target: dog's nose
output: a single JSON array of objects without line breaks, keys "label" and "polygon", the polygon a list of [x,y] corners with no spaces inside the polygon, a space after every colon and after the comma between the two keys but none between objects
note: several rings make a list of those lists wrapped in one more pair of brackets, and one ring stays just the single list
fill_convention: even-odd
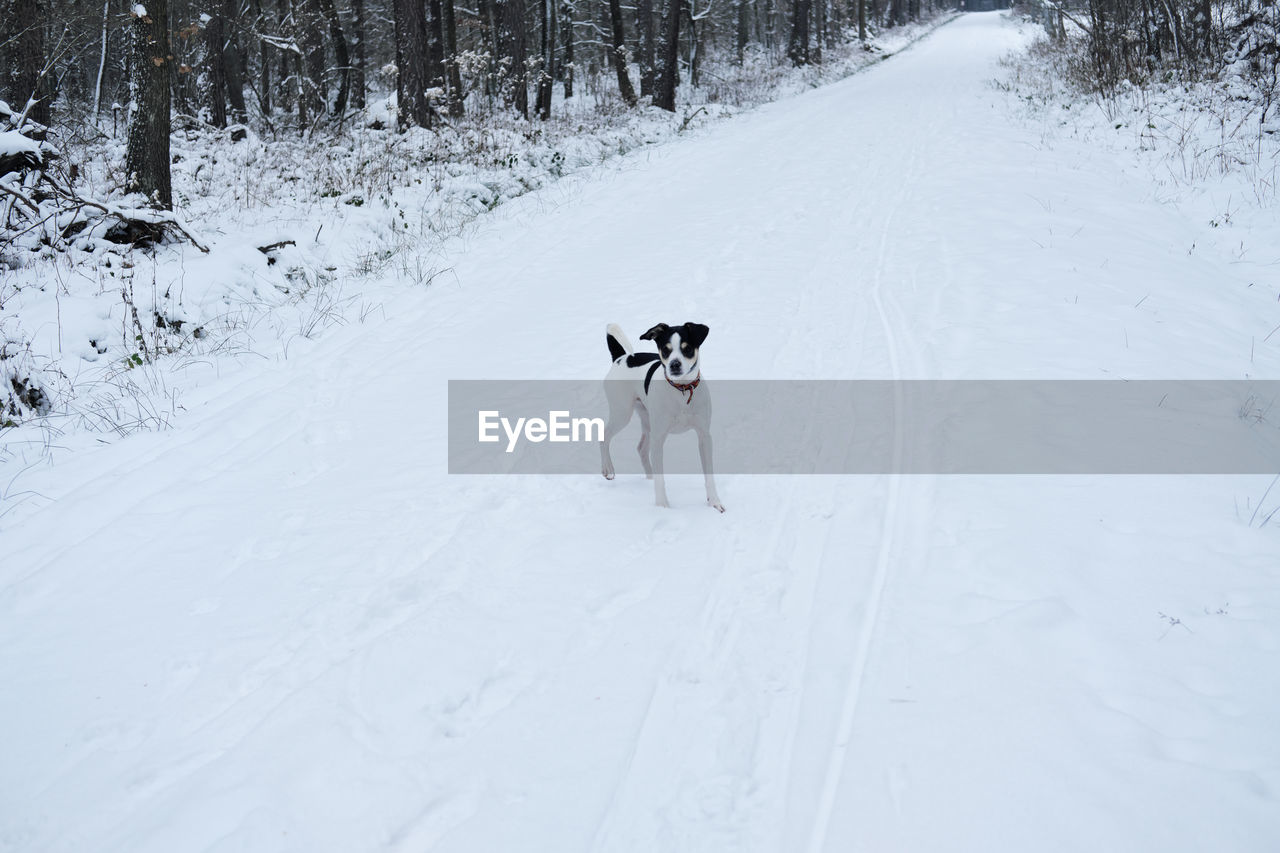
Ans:
[{"label": "dog's nose", "polygon": [[682,363],[678,360],[673,360],[669,362],[668,368],[671,373],[678,376],[682,371]]}]

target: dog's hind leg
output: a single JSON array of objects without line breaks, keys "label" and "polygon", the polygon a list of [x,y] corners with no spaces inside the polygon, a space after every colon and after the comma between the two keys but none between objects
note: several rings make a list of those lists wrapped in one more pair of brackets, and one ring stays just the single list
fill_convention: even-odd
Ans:
[{"label": "dog's hind leg", "polygon": [[634,400],[622,397],[619,392],[628,393],[622,389],[612,389],[606,381],[606,394],[609,405],[609,416],[600,445],[601,453],[602,474],[606,479],[611,480],[616,476],[610,453],[610,445],[612,438],[628,424],[632,416]]},{"label": "dog's hind leg", "polygon": [[638,400],[634,405],[634,409],[639,416],[642,429],[641,437],[637,449],[647,479],[653,479],[653,469],[651,464],[649,451],[650,443],[650,423],[648,411]]}]

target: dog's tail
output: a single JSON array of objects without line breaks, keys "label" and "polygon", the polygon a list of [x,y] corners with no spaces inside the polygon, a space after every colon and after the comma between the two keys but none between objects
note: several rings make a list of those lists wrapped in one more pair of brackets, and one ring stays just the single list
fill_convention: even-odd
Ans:
[{"label": "dog's tail", "polygon": [[607,325],[606,339],[611,359],[615,361],[623,356],[634,352],[634,348],[620,327],[615,322]]}]

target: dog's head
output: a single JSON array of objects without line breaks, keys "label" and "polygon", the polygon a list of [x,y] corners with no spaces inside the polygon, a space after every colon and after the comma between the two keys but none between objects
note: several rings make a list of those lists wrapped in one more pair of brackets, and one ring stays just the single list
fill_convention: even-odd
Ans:
[{"label": "dog's head", "polygon": [[660,358],[668,375],[673,378],[696,376],[699,370],[699,349],[709,333],[709,328],[702,324],[687,322],[679,326],[669,326],[663,323],[656,325],[640,336],[641,340],[653,340],[658,348]]}]

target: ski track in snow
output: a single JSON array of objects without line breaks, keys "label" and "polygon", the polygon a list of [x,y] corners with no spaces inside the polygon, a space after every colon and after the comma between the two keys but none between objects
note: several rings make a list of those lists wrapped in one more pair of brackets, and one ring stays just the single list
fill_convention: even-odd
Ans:
[{"label": "ski track in snow", "polygon": [[[706,321],[708,378],[916,378],[1272,375],[1280,372],[1275,351],[1248,349],[1275,322],[1212,246],[1186,254],[1198,231],[1100,153],[1066,141],[1052,151],[1008,117],[986,78],[1024,36],[997,15],[967,15],[863,74],[625,159],[615,174],[574,179],[498,208],[440,264],[452,274],[386,302],[386,322],[335,329],[287,363],[248,370],[193,392],[178,429],[77,453],[22,483],[52,499],[5,522],[0,588],[0,851],[893,850],[1266,849],[1280,833],[1280,748],[1272,720],[1280,683],[1269,659],[1280,648],[1277,535],[1237,519],[1231,502],[1258,499],[1261,478],[723,477],[724,517],[702,506],[700,477],[670,477],[671,510],[659,510],[641,478],[447,477],[444,403],[447,378],[603,378],[603,326],[617,320],[633,337],[655,322]],[[614,453],[631,453],[636,425],[620,435]],[[900,423],[894,449],[910,452],[909,425]],[[1166,286],[1134,311],[1155,274]]]}]

